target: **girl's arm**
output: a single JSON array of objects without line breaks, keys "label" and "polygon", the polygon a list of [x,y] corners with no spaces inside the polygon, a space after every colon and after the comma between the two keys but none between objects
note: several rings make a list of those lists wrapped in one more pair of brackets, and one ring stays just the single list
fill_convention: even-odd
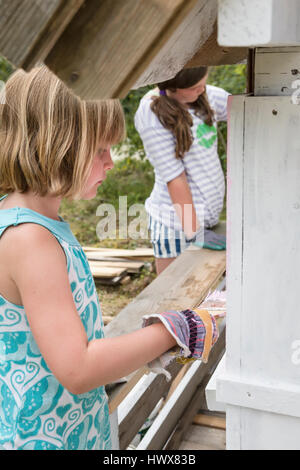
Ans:
[{"label": "girl's arm", "polygon": [[63,249],[53,235],[45,228],[36,224],[21,224],[11,230],[9,261],[11,278],[15,283],[20,293],[30,327],[36,342],[49,368],[63,386],[67,388],[71,393],[80,394],[125,376],[156,358],[174,346],[176,342],[161,323],[152,325],[129,334],[113,338],[107,338],[88,341],[87,335],[76,309],[70,286],[65,255]]},{"label": "girl's arm", "polygon": [[185,234],[188,239],[192,238],[199,229],[200,228],[192,198],[192,195],[190,190],[185,171],[177,177],[168,182],[167,185],[170,196],[175,208],[177,214],[181,223]]}]

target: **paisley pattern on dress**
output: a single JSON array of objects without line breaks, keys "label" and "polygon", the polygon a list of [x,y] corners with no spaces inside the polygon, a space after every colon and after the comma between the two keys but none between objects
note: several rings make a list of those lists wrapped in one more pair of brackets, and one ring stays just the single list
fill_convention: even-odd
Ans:
[{"label": "paisley pattern on dress", "polygon": [[[111,449],[110,427],[107,398],[104,387],[100,387],[87,393],[79,395],[72,394],[61,385],[51,372],[42,356],[30,330],[23,306],[15,305],[0,295],[0,449],[54,450],[59,449],[71,450],[76,449]],[[36,221],[52,231],[65,252],[70,284],[75,305],[85,329],[89,340],[103,337],[103,325],[99,301],[94,282],[85,253],[66,222],[53,221],[56,230],[52,230],[52,220],[30,210],[29,222]],[[63,224],[64,234],[68,227],[73,243],[59,236],[59,224]],[[0,237],[5,228],[2,214],[11,210],[0,211]]]}]

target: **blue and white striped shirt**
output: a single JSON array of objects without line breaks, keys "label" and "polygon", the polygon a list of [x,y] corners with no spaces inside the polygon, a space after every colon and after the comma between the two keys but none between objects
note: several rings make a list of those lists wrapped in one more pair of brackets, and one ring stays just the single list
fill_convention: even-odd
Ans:
[{"label": "blue and white striped shirt", "polygon": [[207,85],[206,90],[209,102],[215,114],[215,120],[212,127],[206,125],[195,113],[193,109],[188,109],[193,119],[192,132],[194,139],[189,151],[185,154],[183,159],[176,159],[175,154],[175,139],[172,133],[163,126],[150,107],[152,101],[151,96],[158,94],[157,90],[150,90],[142,99],[135,116],[135,126],[142,139],[146,155],[154,168],[155,176],[155,183],[151,194],[145,203],[146,211],[155,219],[174,230],[182,230],[181,222],[177,216],[168,190],[167,183],[185,172],[192,196],[193,202],[200,225],[204,221],[205,227],[212,227],[218,223],[220,213],[223,207],[225,188],[224,177],[217,150],[217,122],[227,120],[227,102],[229,93],[218,87]]}]

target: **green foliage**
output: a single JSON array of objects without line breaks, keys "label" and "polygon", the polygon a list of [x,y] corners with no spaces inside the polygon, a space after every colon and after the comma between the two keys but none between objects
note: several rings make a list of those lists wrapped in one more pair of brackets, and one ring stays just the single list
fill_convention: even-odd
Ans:
[{"label": "green foliage", "polygon": [[97,196],[101,202],[110,202],[116,207],[118,207],[118,200],[119,196],[127,195],[128,206],[137,203],[144,203],[146,198],[150,195],[154,182],[154,174],[153,169],[148,160],[140,161],[139,159],[131,158],[128,156],[115,162],[114,168],[107,173],[107,177],[98,190],[98,194]]},{"label": "green foliage", "polygon": [[210,67],[209,74],[208,83],[212,85],[220,87],[232,94],[236,94],[245,93],[246,85],[246,65],[242,64],[236,65],[227,65]]},{"label": "green foliage", "polygon": [[14,71],[14,68],[4,57],[0,56],[0,80],[6,82],[10,74]]}]

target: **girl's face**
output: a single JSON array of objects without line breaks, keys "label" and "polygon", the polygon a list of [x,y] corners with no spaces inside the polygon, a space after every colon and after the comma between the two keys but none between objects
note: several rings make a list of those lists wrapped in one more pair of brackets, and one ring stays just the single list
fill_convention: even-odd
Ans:
[{"label": "girl's face", "polygon": [[107,171],[113,168],[114,164],[111,157],[111,150],[109,145],[104,147],[100,147],[94,156],[91,171],[87,181],[82,199],[88,200],[93,199],[96,195],[97,189],[101,183],[105,180]]},{"label": "girl's face", "polygon": [[183,104],[192,103],[197,100],[200,95],[205,91],[206,83],[208,77],[208,73],[197,83],[191,87],[182,89],[180,88],[176,89],[176,92],[171,92],[168,90],[167,94],[181,103]]}]

